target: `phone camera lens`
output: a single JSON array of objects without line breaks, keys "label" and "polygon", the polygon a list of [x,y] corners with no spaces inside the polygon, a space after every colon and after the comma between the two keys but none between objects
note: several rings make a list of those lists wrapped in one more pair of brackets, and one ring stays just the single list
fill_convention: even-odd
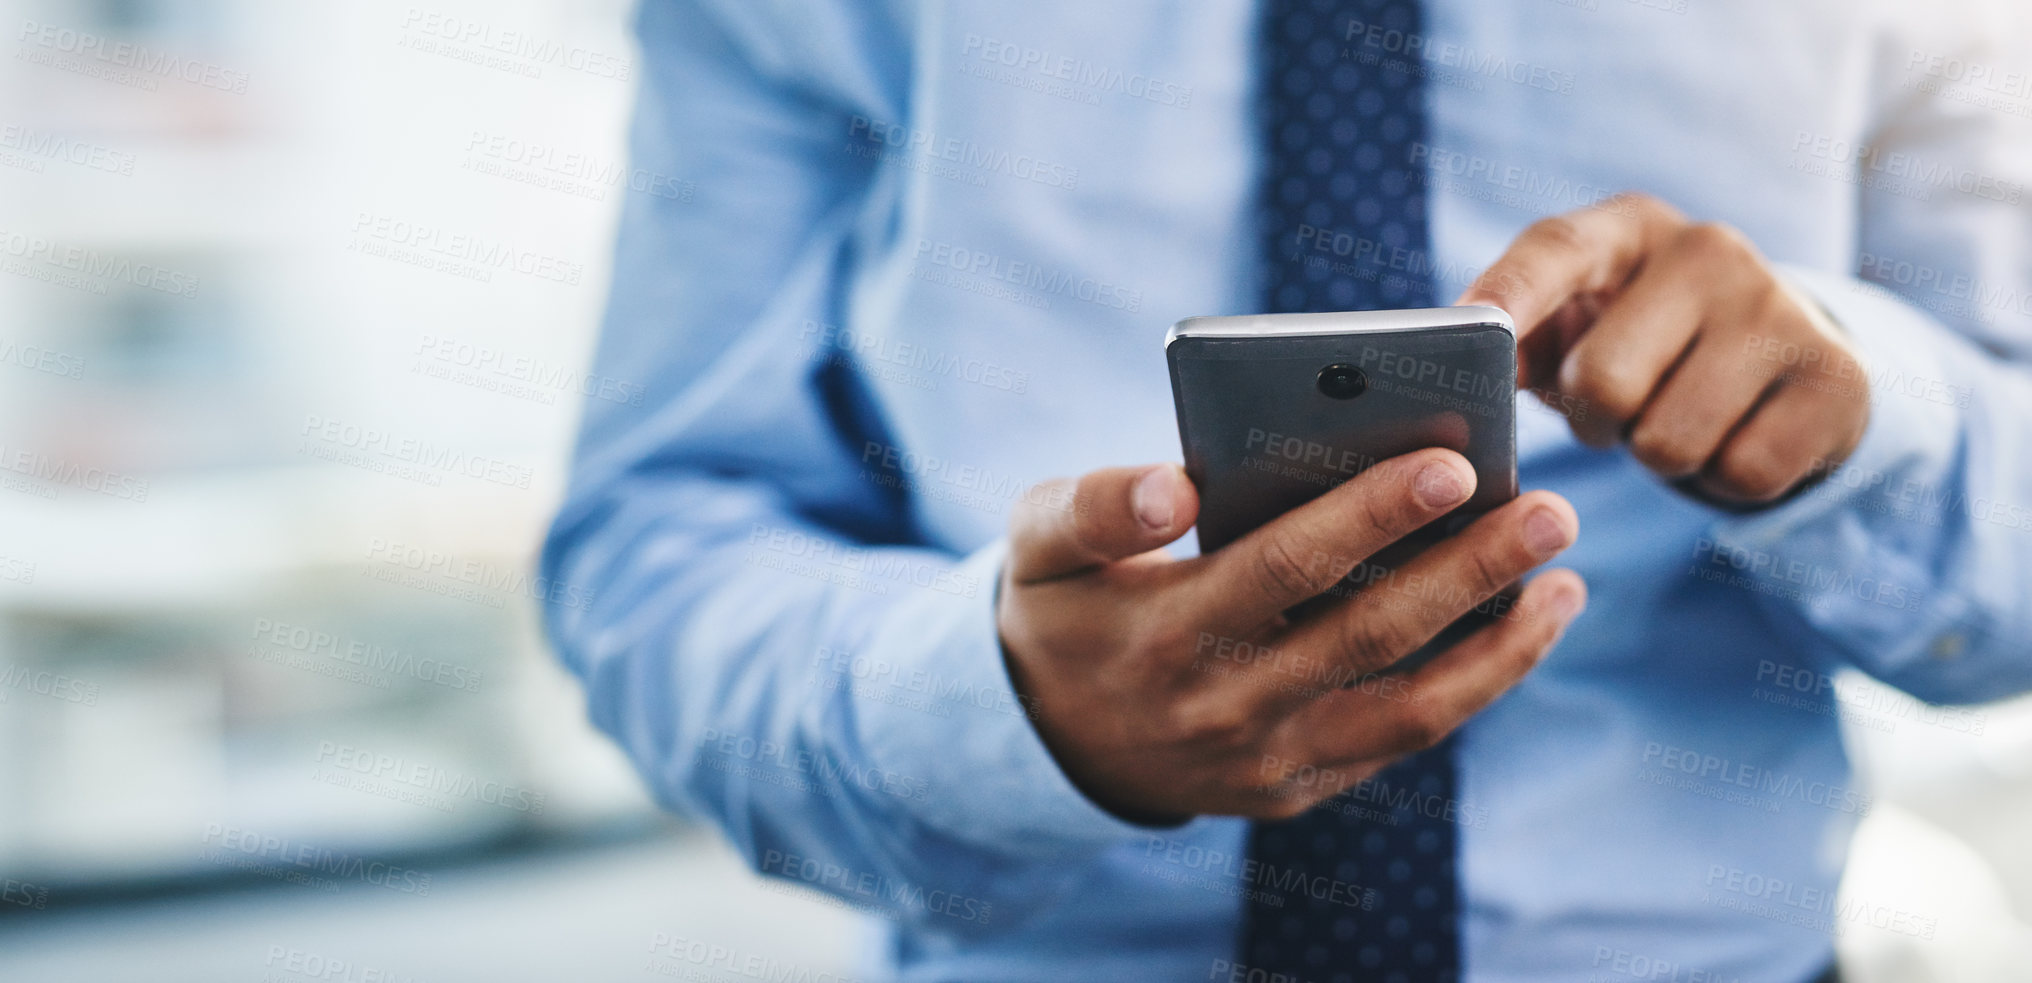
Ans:
[{"label": "phone camera lens", "polygon": [[1357,366],[1337,362],[1322,369],[1317,378],[1317,387],[1322,394],[1337,400],[1353,399],[1363,394],[1367,387],[1367,377]]}]

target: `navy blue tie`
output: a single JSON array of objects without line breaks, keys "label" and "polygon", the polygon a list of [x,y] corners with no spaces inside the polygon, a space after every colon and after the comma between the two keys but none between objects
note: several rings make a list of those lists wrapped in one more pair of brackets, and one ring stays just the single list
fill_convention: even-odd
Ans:
[{"label": "navy blue tie", "polygon": [[[1423,49],[1418,0],[1264,0],[1259,27],[1258,115],[1264,160],[1257,215],[1265,248],[1262,291],[1267,312],[1289,312],[1421,307],[1433,304],[1433,285],[1419,271],[1430,270],[1426,191],[1412,149],[1427,138],[1421,65],[1403,53]],[[1447,818],[1456,793],[1451,740],[1398,762],[1362,785],[1292,820],[1253,824],[1249,855],[1274,883],[1303,885],[1296,890],[1254,892],[1245,904],[1239,962],[1251,972],[1308,983],[1451,983],[1460,977],[1455,827]]]}]

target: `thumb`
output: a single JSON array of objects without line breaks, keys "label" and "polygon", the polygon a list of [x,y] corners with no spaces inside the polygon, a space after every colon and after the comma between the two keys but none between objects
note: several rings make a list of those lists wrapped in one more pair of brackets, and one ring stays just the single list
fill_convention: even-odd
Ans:
[{"label": "thumb", "polygon": [[1018,583],[1051,579],[1152,550],[1176,540],[1195,522],[1199,505],[1197,492],[1178,464],[1161,464],[1147,467],[1102,469],[1085,475],[1074,484],[1062,479],[1033,487],[1023,495],[1011,517],[1010,576]]}]

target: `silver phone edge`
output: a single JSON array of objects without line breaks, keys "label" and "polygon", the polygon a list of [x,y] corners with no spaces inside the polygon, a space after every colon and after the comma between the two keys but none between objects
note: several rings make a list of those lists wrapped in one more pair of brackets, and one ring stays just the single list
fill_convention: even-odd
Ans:
[{"label": "silver phone edge", "polygon": [[1514,337],[1517,332],[1511,316],[1498,307],[1471,305],[1466,306],[1400,310],[1278,314],[1195,316],[1179,320],[1166,332],[1165,349],[1181,339],[1330,336],[1454,327],[1498,326]]}]

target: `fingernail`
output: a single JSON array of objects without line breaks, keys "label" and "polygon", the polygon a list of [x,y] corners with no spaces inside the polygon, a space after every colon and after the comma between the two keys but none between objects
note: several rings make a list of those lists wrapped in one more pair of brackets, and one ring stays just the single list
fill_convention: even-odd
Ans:
[{"label": "fingernail", "polygon": [[1425,466],[1416,477],[1414,484],[1414,494],[1421,504],[1429,508],[1437,508],[1457,504],[1466,494],[1465,487],[1457,472],[1448,465],[1435,462]]},{"label": "fingernail", "polygon": [[1525,520],[1522,532],[1525,544],[1532,553],[1540,557],[1549,557],[1569,546],[1568,534],[1549,509],[1541,508],[1531,513]]},{"label": "fingernail", "polygon": [[1136,481],[1132,491],[1132,507],[1139,522],[1153,531],[1168,529],[1175,516],[1175,509],[1172,492],[1170,468],[1166,466],[1157,466]]},{"label": "fingernail", "polygon": [[1551,599],[1548,605],[1549,612],[1553,618],[1563,624],[1571,622],[1585,608],[1584,593],[1578,590],[1570,589],[1560,592]]}]

